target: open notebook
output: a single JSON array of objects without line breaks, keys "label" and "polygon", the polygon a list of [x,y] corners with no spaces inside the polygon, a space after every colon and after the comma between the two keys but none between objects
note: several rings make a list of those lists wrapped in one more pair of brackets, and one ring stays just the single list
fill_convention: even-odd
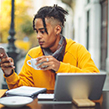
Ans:
[{"label": "open notebook", "polygon": [[23,86],[13,89],[11,89],[7,91],[6,90],[6,95],[9,96],[25,96],[34,98],[35,97],[40,93],[42,93],[46,92],[46,88],[30,87],[28,86]]},{"label": "open notebook", "polygon": [[97,100],[101,97],[102,91],[104,85],[105,77],[106,79],[106,74],[104,73],[58,73],[56,79],[54,94],[50,94],[49,96],[49,94],[45,95],[39,94],[38,97],[38,102],[41,103],[46,103],[48,101],[53,101],[63,103],[61,102],[71,103],[73,99],[84,99]]}]

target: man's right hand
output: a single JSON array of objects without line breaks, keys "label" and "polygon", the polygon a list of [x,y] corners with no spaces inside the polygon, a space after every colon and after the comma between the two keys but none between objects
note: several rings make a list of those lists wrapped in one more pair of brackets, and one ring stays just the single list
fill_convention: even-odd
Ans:
[{"label": "man's right hand", "polygon": [[2,53],[1,55],[0,53],[0,66],[3,71],[5,75],[5,76],[9,76],[12,72],[13,69],[15,68],[13,59],[9,57],[4,58]]}]

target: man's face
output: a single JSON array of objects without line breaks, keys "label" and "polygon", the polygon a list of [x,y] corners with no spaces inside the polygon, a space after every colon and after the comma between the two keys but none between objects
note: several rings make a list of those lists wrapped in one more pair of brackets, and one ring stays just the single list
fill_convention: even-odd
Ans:
[{"label": "man's face", "polygon": [[37,37],[38,41],[40,46],[43,48],[50,48],[52,51],[52,48],[55,48],[57,41],[57,36],[56,33],[57,35],[56,31],[55,26],[52,26],[49,22],[48,23],[46,18],[45,17],[45,21],[48,34],[46,33],[43,25],[42,19],[38,18],[37,20],[36,18],[35,29],[36,27]]}]

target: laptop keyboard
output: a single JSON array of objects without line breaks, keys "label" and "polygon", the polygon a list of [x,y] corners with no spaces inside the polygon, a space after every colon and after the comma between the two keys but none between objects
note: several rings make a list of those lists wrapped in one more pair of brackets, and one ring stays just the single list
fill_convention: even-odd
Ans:
[{"label": "laptop keyboard", "polygon": [[56,101],[52,100],[54,99],[54,94],[39,94],[38,97],[38,103],[41,104],[71,104],[73,102],[71,101]]},{"label": "laptop keyboard", "polygon": [[53,100],[54,98],[54,94],[38,94],[38,101],[40,99],[44,100],[42,99],[46,100],[49,99]]}]

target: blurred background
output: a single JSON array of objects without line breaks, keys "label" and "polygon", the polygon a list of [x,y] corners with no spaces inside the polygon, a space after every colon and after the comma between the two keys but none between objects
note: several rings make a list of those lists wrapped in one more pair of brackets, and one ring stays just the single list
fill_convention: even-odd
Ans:
[{"label": "blurred background", "polygon": [[[25,57],[25,55],[29,49],[33,47],[38,45],[38,43],[36,37],[37,34],[33,31],[32,24],[32,20],[38,9],[42,7],[43,6],[49,5],[53,6],[53,4],[57,4],[62,7],[69,12],[69,15],[65,17],[67,18],[63,31],[63,35],[68,38],[70,38],[83,45],[84,45],[91,54],[92,58],[94,61],[96,65],[101,72],[106,72],[108,76],[109,74],[109,26],[108,28],[109,14],[109,0],[0,0],[0,46],[3,46],[6,50],[10,57],[11,56],[15,60],[16,70],[17,73],[19,73],[24,61]],[[3,73],[0,73],[0,83],[1,83],[0,87],[2,87],[2,82],[4,81],[3,77]],[[12,6],[14,7],[12,10]],[[109,83],[109,79],[107,79],[108,81]]]}]

